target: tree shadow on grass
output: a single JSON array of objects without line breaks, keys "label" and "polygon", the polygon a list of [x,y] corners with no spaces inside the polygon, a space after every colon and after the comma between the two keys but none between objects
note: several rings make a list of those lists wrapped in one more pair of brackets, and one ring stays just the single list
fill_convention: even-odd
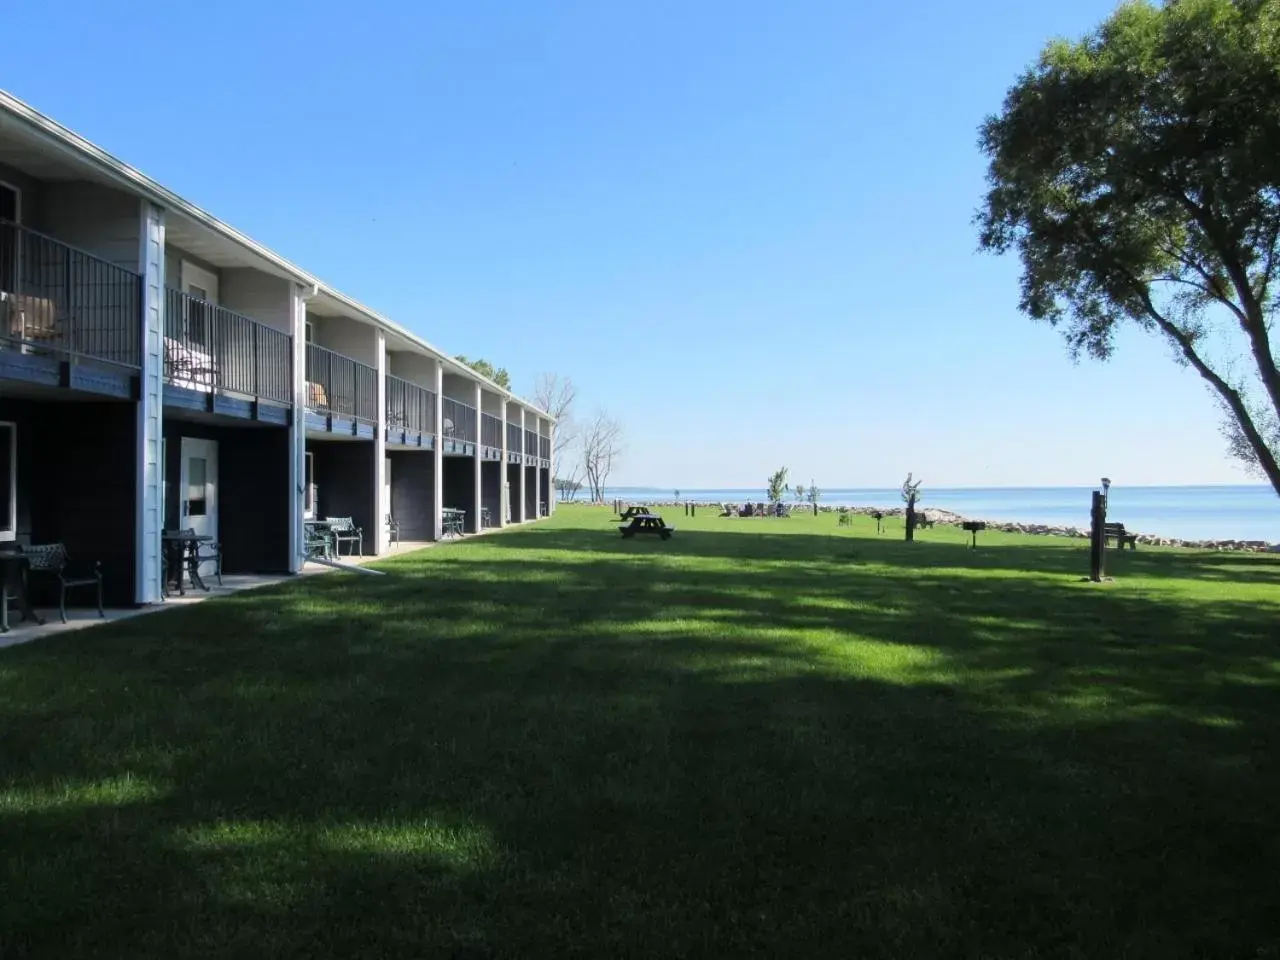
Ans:
[{"label": "tree shadow on grass", "polygon": [[847,562],[825,547],[726,543],[691,537],[681,553],[640,545],[511,549],[574,542],[552,530],[400,558],[384,579],[332,575],[18,648],[0,661],[0,707],[8,797],[0,812],[9,894],[0,905],[0,942],[7,957],[563,955],[1050,956],[1233,956],[1264,950],[1280,936],[1272,803],[1280,778],[1269,756],[1279,731],[1272,606],[1231,602],[1210,607],[1092,588],[1059,575],[1036,579],[992,572],[961,580],[941,569]]}]

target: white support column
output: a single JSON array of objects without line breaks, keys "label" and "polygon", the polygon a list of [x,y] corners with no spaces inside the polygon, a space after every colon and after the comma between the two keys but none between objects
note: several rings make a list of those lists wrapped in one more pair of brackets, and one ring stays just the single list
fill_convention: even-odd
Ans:
[{"label": "white support column", "polygon": [[433,466],[433,505],[432,536],[438,542],[443,536],[442,512],[443,506],[443,465],[442,442],[443,415],[442,411],[443,391],[443,364],[437,359],[435,365],[434,391],[436,396],[434,423]]},{"label": "white support column", "polygon": [[550,489],[548,501],[549,514],[554,515],[558,498],[558,493],[555,482],[556,476],[555,447],[555,437],[556,425],[555,421],[549,421],[549,455],[548,460],[550,465],[549,469]]},{"label": "white support column", "polygon": [[163,209],[145,200],[140,203],[140,238],[139,263],[142,275],[140,397],[138,402],[135,441],[135,601],[144,604],[162,600],[161,535],[164,521],[163,472],[163,367],[165,215]]},{"label": "white support column", "polygon": [[386,467],[386,385],[387,363],[385,335],[381,330],[375,330],[376,386],[375,395],[377,424],[374,441],[374,483],[375,521],[373,535],[375,555],[381,555],[389,549],[389,532],[387,518],[391,505],[385,501]]},{"label": "white support column", "polygon": [[515,513],[518,523],[522,523],[529,519],[527,515],[527,468],[525,463],[526,449],[526,436],[525,432],[526,420],[526,414],[525,407],[520,407],[520,447],[519,470],[520,483]]},{"label": "white support column", "polygon": [[508,480],[509,472],[508,455],[507,400],[502,397],[500,405],[500,425],[501,459],[499,482],[499,502],[496,523],[499,528],[505,527],[508,521],[509,499],[510,494]]},{"label": "white support column", "polygon": [[295,284],[291,291],[290,308],[290,326],[292,338],[293,406],[290,424],[290,502],[289,535],[292,546],[290,572],[297,573],[302,570],[306,553],[304,539],[304,515],[307,492],[305,463],[306,441],[306,304],[309,290]]},{"label": "white support column", "polygon": [[474,386],[474,402],[476,413],[476,442],[474,448],[474,488],[473,493],[472,532],[479,533],[482,529],[483,483],[483,467],[482,449],[483,427],[483,393],[481,385],[477,382]]},{"label": "white support column", "polygon": [[535,498],[534,503],[535,519],[541,519],[541,504],[547,501],[547,497],[541,464],[541,439],[542,417],[535,417],[535,444],[539,447],[535,451]]}]

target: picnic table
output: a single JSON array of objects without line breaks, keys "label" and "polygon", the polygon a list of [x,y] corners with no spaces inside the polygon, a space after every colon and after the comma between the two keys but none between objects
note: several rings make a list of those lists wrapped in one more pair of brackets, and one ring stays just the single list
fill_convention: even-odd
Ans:
[{"label": "picnic table", "polygon": [[620,516],[616,522],[623,523],[628,522],[637,516],[644,515],[648,515],[648,506],[628,506]]},{"label": "picnic table", "polygon": [[193,587],[208,592],[210,589],[201,576],[199,569],[202,559],[198,550],[202,543],[211,543],[214,538],[210,535],[198,534],[188,530],[172,530],[162,532],[161,537],[166,555],[166,596],[169,576],[175,576],[180,597],[185,595],[184,578],[184,569]]},{"label": "picnic table", "polygon": [[8,633],[10,629],[9,618],[9,600],[11,596],[17,600],[24,621],[30,620],[43,625],[43,620],[36,615],[29,602],[27,590],[27,572],[29,568],[29,557],[20,549],[4,549],[0,554],[0,633]]},{"label": "picnic table", "polygon": [[447,507],[442,509],[442,536],[447,537],[462,537],[464,533],[466,511],[461,509]]},{"label": "picnic table", "polygon": [[675,531],[675,527],[667,526],[661,516],[644,513],[632,514],[629,524],[619,527],[621,533],[624,538],[631,538],[638,534],[650,534],[660,536],[662,540],[669,539]]}]

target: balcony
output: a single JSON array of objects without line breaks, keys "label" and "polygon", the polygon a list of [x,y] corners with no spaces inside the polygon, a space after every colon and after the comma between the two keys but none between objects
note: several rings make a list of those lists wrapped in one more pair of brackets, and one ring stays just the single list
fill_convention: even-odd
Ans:
[{"label": "balcony", "polygon": [[538,437],[535,431],[528,430],[524,430],[524,443],[523,450],[526,457],[526,463],[536,457],[538,449]]},{"label": "balcony", "polygon": [[499,418],[489,414],[481,414],[481,445],[500,450],[502,446],[502,422]]},{"label": "balcony", "polygon": [[507,441],[508,455],[519,455],[522,450],[522,427],[517,423],[507,423]]},{"label": "balcony", "polygon": [[370,366],[309,342],[306,346],[306,387],[307,407],[316,413],[373,423],[377,423],[377,371]]},{"label": "balcony", "polygon": [[0,346],[31,356],[53,357],[60,361],[91,360],[136,372],[141,365],[141,279],[137,274],[11,222],[0,220]]},{"label": "balcony", "polygon": [[291,335],[214,304],[170,288],[166,290],[164,353],[164,374],[166,382],[198,392],[212,394],[236,394],[284,405],[293,404],[292,339]]},{"label": "balcony", "polygon": [[538,446],[538,455],[541,460],[549,461],[551,454],[551,442],[549,437],[544,437],[540,436]]},{"label": "balcony", "polygon": [[446,397],[442,401],[442,426],[444,439],[468,443],[477,443],[477,412],[475,408],[456,400]]},{"label": "balcony", "polygon": [[389,374],[386,379],[386,417],[388,429],[414,434],[428,434],[434,436],[436,405],[437,398],[435,392]]}]

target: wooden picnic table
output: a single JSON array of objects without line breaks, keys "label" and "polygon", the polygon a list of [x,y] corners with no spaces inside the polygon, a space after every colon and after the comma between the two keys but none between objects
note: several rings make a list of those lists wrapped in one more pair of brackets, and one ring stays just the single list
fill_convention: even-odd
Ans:
[{"label": "wooden picnic table", "polygon": [[616,522],[623,523],[628,522],[636,516],[643,515],[648,515],[648,506],[628,506],[620,516]]},{"label": "wooden picnic table", "polygon": [[629,524],[619,528],[623,538],[629,538],[639,534],[648,534],[657,535],[664,539],[669,539],[675,531],[675,527],[666,525],[661,516],[644,513],[637,513],[632,516]]}]

